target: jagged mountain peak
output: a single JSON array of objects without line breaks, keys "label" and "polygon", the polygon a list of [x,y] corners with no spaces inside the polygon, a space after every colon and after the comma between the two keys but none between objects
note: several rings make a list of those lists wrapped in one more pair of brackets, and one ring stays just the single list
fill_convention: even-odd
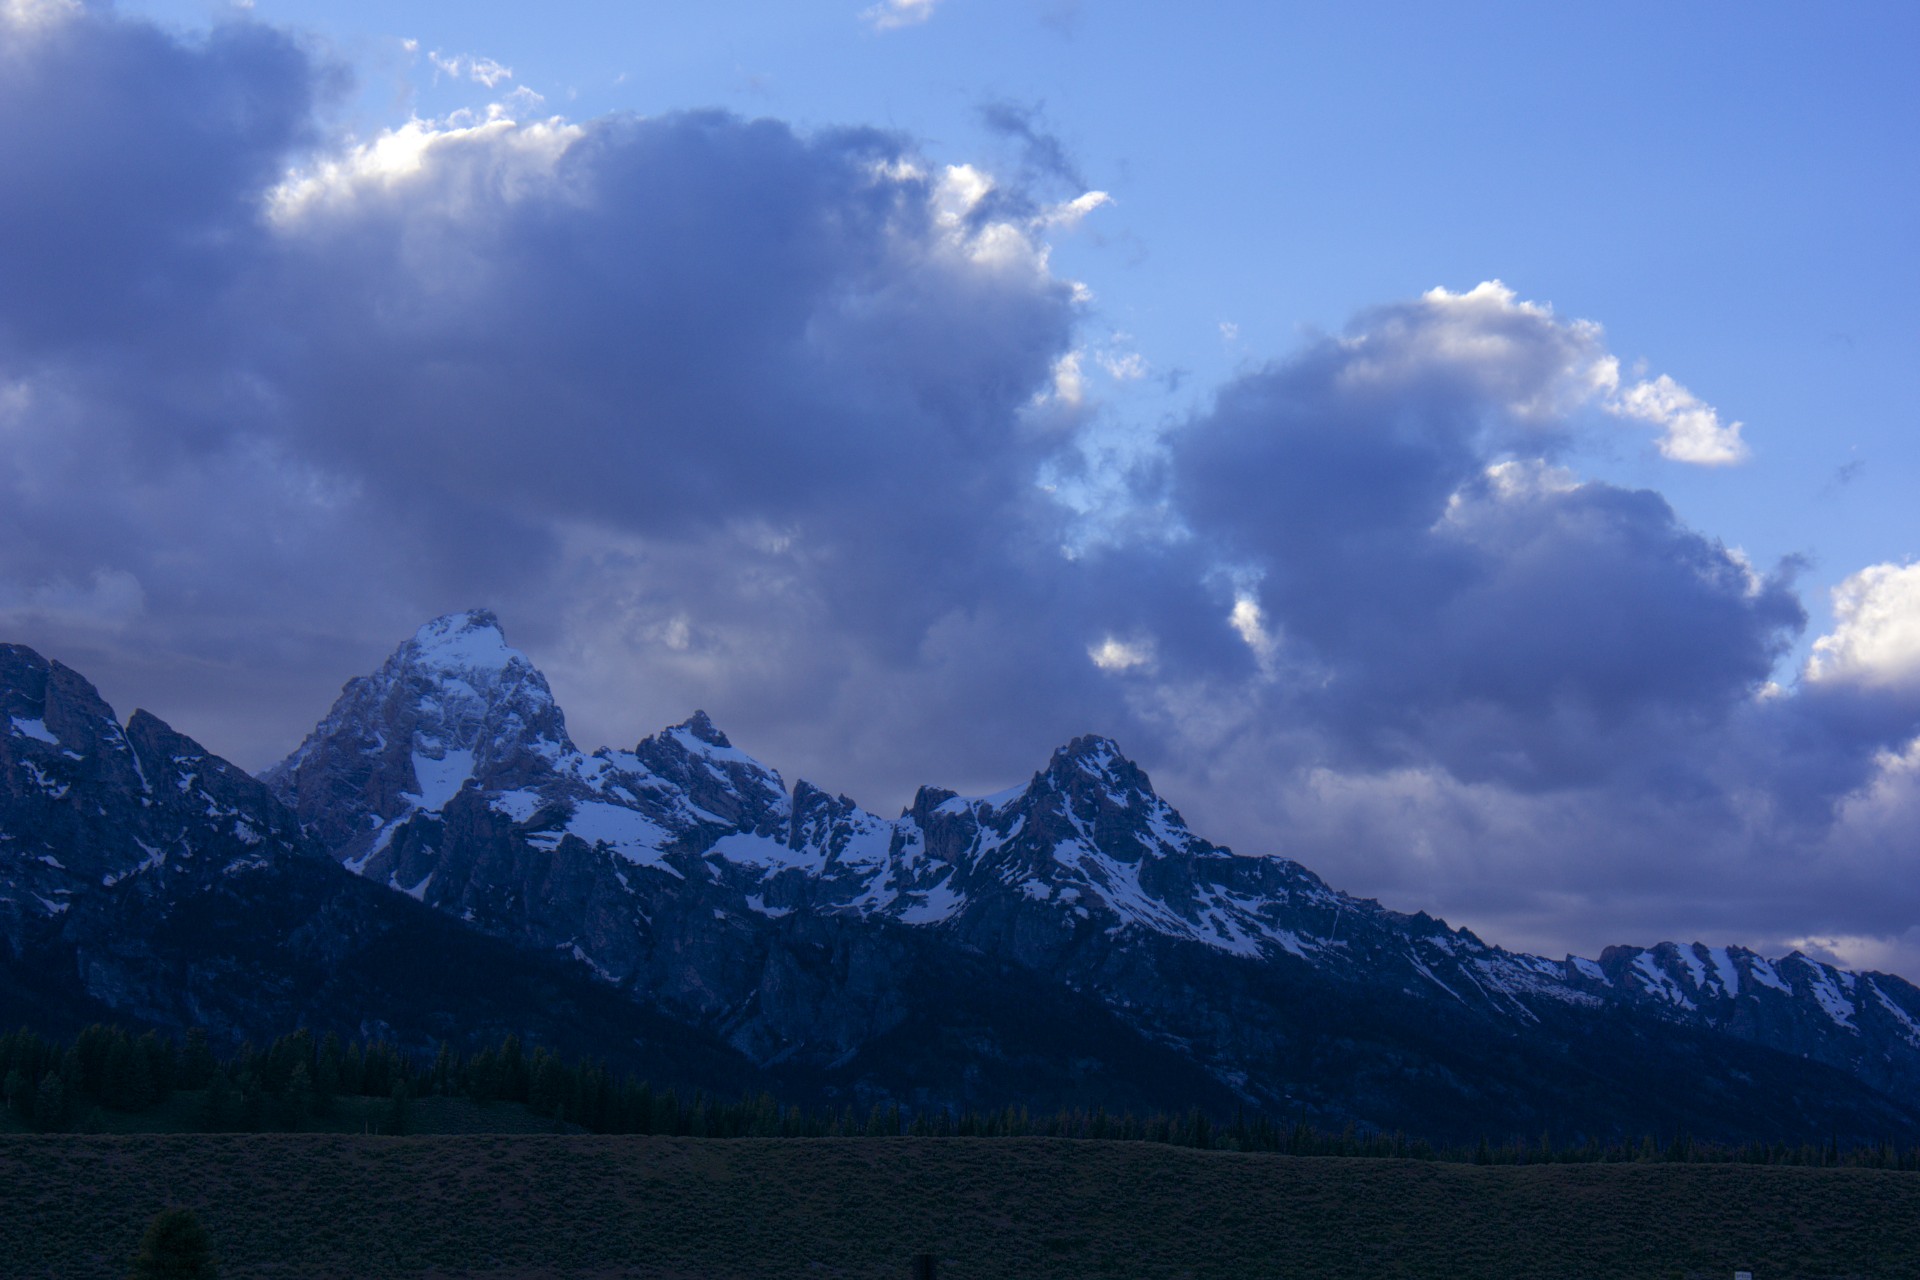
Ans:
[{"label": "jagged mountain peak", "polygon": [[1853,972],[1795,950],[1775,959],[1741,946],[1665,941],[1650,947],[1614,946],[1603,949],[1598,962],[1570,960],[1589,981],[1605,983],[1674,1015],[1724,1017],[1724,1011],[1755,1003],[1779,1005],[1798,1003],[1817,1010],[1830,1025],[1828,1033],[1858,1039],[1866,1025],[1876,1022],[1920,1050],[1920,1025],[1904,1002],[1912,986],[1896,976],[1867,971]]},{"label": "jagged mountain peak", "polygon": [[763,831],[784,820],[790,811],[786,785],[778,772],[732,744],[703,711],[697,711],[686,720],[641,740],[632,754],[652,774],[680,788],[699,811],[747,829]]},{"label": "jagged mountain peak", "polygon": [[551,776],[560,763],[578,754],[544,676],[524,654],[510,646],[493,612],[473,608],[433,619],[400,644],[375,673],[349,681],[329,712],[296,751],[262,777],[328,848],[362,851],[411,812],[437,812],[471,781],[502,789],[529,785]]},{"label": "jagged mountain peak", "polygon": [[703,710],[697,710],[688,719],[675,726],[670,726],[669,732],[683,731],[695,739],[709,746],[725,749],[731,749],[733,745],[725,734],[716,727],[708,714]]},{"label": "jagged mountain peak", "polygon": [[[274,789],[300,803],[299,822],[257,783],[143,712],[120,727],[90,684],[19,646],[0,646],[0,949],[65,938],[62,964],[136,1014],[153,988],[126,977],[152,926],[197,949],[209,909],[243,911],[260,957],[306,948],[329,982],[364,920],[420,921],[372,892],[327,890],[323,853],[459,922],[435,937],[455,940],[467,926],[573,961],[683,1024],[705,1027],[756,1058],[869,1081],[902,1040],[959,1047],[963,1062],[1027,1062],[1025,1041],[983,1039],[953,1012],[1013,974],[1017,1024],[1045,1021],[1024,1003],[1045,982],[1258,1104],[1394,1124],[1406,1113],[1517,1127],[1549,1114],[1640,1118],[1698,1077],[1738,1133],[1747,1099],[1796,1125],[1810,1116],[1803,1099],[1832,1093],[1835,1068],[1900,1100],[1920,1081],[1920,991],[1894,976],[1844,971],[1796,952],[1772,961],[1744,948],[1668,942],[1558,961],[1506,952],[1422,912],[1405,915],[1332,889],[1296,862],[1230,853],[1196,836],[1109,737],[1076,737],[1019,786],[984,797],[925,787],[901,819],[883,819],[802,780],[786,796],[776,773],[735,747],[702,712],[625,750],[583,756],[566,745],[544,681],[483,610],[437,618],[401,645],[383,669],[354,682]],[[1061,1024],[1076,1079],[1127,1070],[1131,1053],[1088,1048],[1084,1024]],[[306,987],[260,1008],[277,1021],[310,1016]],[[1870,1134],[1883,1114],[1920,1127],[1911,1112],[1844,1111],[1839,1122]],[[324,918],[275,904],[285,886],[328,908]],[[205,990],[230,991],[246,969],[223,960]],[[1618,1103],[1592,1099],[1623,1071],[1632,1076]],[[202,1017],[202,993],[165,1004]],[[362,1018],[359,990],[337,1002]]]},{"label": "jagged mountain peak", "polygon": [[258,868],[308,852],[293,817],[269,796],[263,785],[145,711],[136,711],[123,728],[95,688],[77,673],[22,646],[0,646],[0,937],[17,938],[30,920],[67,927],[74,909],[105,890],[147,893],[165,867],[169,876],[192,864],[211,874]]},{"label": "jagged mountain peak", "polygon": [[1142,800],[1154,805],[1159,802],[1147,773],[1124,754],[1113,739],[1100,735],[1083,735],[1056,749],[1045,769],[1035,776],[1036,785],[1078,796],[1090,792],[1102,792],[1111,803],[1131,808]]},{"label": "jagged mountain peak", "polygon": [[1047,772],[1052,773],[1071,771],[1099,777],[1113,777],[1117,771],[1137,768],[1124,755],[1115,741],[1103,735],[1089,734],[1076,737],[1053,753]]},{"label": "jagged mountain peak", "polygon": [[113,715],[95,688],[84,676],[56,661],[49,660],[30,647],[18,644],[0,644],[0,720],[0,730],[44,740],[53,735],[46,725],[49,719],[57,721],[67,717],[113,722]]},{"label": "jagged mountain peak", "polygon": [[[445,709],[454,716],[481,717],[503,710],[523,722],[517,727],[552,745],[542,755],[575,749],[565,733],[563,716],[542,673],[525,654],[509,645],[494,613],[483,608],[447,614],[422,626],[413,637],[399,646],[372,680],[425,706],[452,698],[455,704]],[[457,737],[481,726],[453,725]],[[433,755],[434,743],[424,744]]]}]

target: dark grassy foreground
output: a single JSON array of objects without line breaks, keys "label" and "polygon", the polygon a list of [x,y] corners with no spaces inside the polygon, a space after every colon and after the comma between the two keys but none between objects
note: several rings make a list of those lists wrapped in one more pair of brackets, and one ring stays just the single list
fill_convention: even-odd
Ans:
[{"label": "dark grassy foreground", "polygon": [[11,1277],[123,1277],[148,1218],[171,1203],[197,1210],[231,1277],[907,1277],[913,1252],[936,1252],[943,1277],[1529,1277],[1730,1277],[1738,1264],[1762,1280],[1790,1277],[1920,1277],[1920,1175],[1902,1172],[1719,1165],[1547,1165],[1508,1167],[1207,1152],[1152,1144],[1041,1139],[713,1139],[546,1136],[150,1135],[0,1137],[0,1271]]}]

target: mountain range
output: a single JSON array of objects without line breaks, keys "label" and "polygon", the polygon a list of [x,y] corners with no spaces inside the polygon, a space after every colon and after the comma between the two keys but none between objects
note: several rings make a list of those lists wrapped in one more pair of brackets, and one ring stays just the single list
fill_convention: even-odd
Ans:
[{"label": "mountain range", "polygon": [[1512,953],[1423,913],[1403,914],[1338,891],[1287,857],[1234,852],[1201,839],[1109,738],[1075,738],[1023,783],[984,797],[926,787],[893,819],[781,774],[735,746],[703,712],[621,750],[577,748],[545,679],[483,610],[430,621],[373,673],[353,680],[295,753],[254,779],[141,711],[122,726],[83,677],[18,645],[0,648],[0,929],[5,937],[0,1014],[54,1026],[100,1016],[256,1039],[302,1025],[418,1045],[516,1032],[674,1082],[913,1106],[1230,1107],[1454,1139],[1486,1133],[1608,1137],[1652,1131],[1726,1140],[1920,1139],[1920,991],[1899,977],[1701,943],[1609,948],[1595,959]]}]

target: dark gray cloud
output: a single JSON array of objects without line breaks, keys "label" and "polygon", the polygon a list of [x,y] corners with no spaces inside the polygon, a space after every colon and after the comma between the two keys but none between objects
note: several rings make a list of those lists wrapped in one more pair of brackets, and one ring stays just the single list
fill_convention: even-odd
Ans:
[{"label": "dark gray cloud", "polygon": [[1380,311],[1283,363],[1239,379],[1174,439],[1167,473],[1179,510],[1220,560],[1246,569],[1245,599],[1259,610],[1274,653],[1315,678],[1276,683],[1274,695],[1324,728],[1329,742],[1371,764],[1438,762],[1463,778],[1532,788],[1589,779],[1643,755],[1678,724],[1716,723],[1755,694],[1806,620],[1785,566],[1763,577],[1723,546],[1683,526],[1660,495],[1577,480],[1554,467],[1592,380],[1583,334],[1507,298],[1469,307],[1453,296]]},{"label": "dark gray cloud", "polygon": [[[924,781],[983,791],[1015,781],[1074,733],[1115,733],[1209,836],[1296,854],[1342,884],[1472,920],[1500,939],[1581,946],[1696,930],[1761,944],[1813,935],[1858,956],[1898,947],[1919,907],[1904,836],[1919,805],[1920,656],[1898,621],[1920,613],[1920,584],[1889,565],[1866,574],[1805,680],[1769,684],[1807,619],[1789,565],[1759,567],[1682,521],[1659,495],[1584,480],[1563,467],[1592,433],[1652,426],[1668,458],[1721,465],[1741,456],[1738,431],[1668,379],[1625,386],[1599,332],[1489,286],[1395,303],[1234,382],[1151,448],[1114,451],[1096,439],[1110,414],[1073,374],[1079,303],[1045,261],[1049,203],[1086,186],[1070,155],[1028,109],[990,106],[985,123],[1020,149],[1010,177],[939,165],[901,136],[862,129],[810,132],[719,113],[534,122],[487,114],[411,125],[354,145],[315,124],[340,75],[285,33],[242,22],[189,42],[99,11],[31,27],[0,19],[0,627],[92,673],[124,709],[141,702],[253,766],[295,742],[337,688],[434,612],[489,603],[552,676],[582,741],[628,741],[704,705],[744,744],[785,768],[884,808]],[[1050,476],[1117,498],[1077,513],[1041,488]]]},{"label": "dark gray cloud", "polygon": [[0,19],[0,168],[9,178],[0,188],[0,331],[15,354],[64,346],[91,348],[136,336],[144,350],[179,348],[198,334],[207,301],[245,269],[265,234],[252,216],[254,204],[297,148],[313,139],[314,108],[336,85],[337,73],[315,64],[285,33],[254,24],[226,24],[197,44],[183,44],[151,26],[94,15],[42,21]]},{"label": "dark gray cloud", "polygon": [[[1403,906],[1432,905],[1539,944],[1601,945],[1629,920],[1650,932],[1721,929],[1721,936],[1824,937],[1857,960],[1880,954],[1863,937],[1899,937],[1920,908],[1907,849],[1879,816],[1903,804],[1910,772],[1889,759],[1920,729],[1920,682],[1909,678],[1900,625],[1920,588],[1883,571],[1859,588],[1854,629],[1820,644],[1829,654],[1827,677],[1774,686],[1775,668],[1807,624],[1789,563],[1766,570],[1682,523],[1660,495],[1583,480],[1556,464],[1584,432],[1616,429],[1617,371],[1594,332],[1494,290],[1435,295],[1361,316],[1350,330],[1226,385],[1208,410],[1171,433],[1166,458],[1145,496],[1169,499],[1191,538],[1189,568],[1214,565],[1213,634],[1158,624],[1196,607],[1174,596],[1113,628],[1156,660],[1116,674],[1178,792],[1204,798],[1238,842],[1283,847]],[[1238,667],[1213,647],[1225,620],[1244,642]]]},{"label": "dark gray cloud", "polygon": [[[518,124],[502,118],[411,125],[369,145],[310,156],[312,105],[329,80],[288,37],[243,24],[186,45],[142,24],[95,14],[7,36],[21,67],[0,132],[18,195],[7,278],[38,272],[1,353],[14,443],[4,614],[73,659],[125,670],[138,652],[228,652],[241,634],[257,656],[330,658],[326,672],[287,672],[312,705],[415,615],[482,599],[529,617],[522,640],[560,642],[578,598],[600,603],[603,627],[637,627],[667,663],[691,654],[725,689],[754,687],[749,656],[779,645],[779,671],[757,685],[768,705],[813,715],[855,667],[911,664],[954,611],[974,609],[1032,548],[1057,546],[1062,518],[1034,484],[1058,434],[1025,412],[1071,338],[1072,286],[1049,275],[1032,226],[999,213],[990,181],[924,161],[903,139],[863,129],[800,135],[782,124],[712,113]],[[212,718],[243,730],[227,747],[252,761],[298,732],[297,718],[272,726],[247,688],[257,727],[242,706]],[[175,676],[155,682],[218,701],[217,680]],[[113,290],[138,287],[160,300],[142,315]],[[704,692],[685,674],[674,701]],[[737,671],[713,665],[729,641]],[[113,155],[141,153],[132,175]]]},{"label": "dark gray cloud", "polygon": [[1247,594],[1277,626],[1275,645],[1320,674],[1309,693],[1287,692],[1341,743],[1381,763],[1429,752],[1463,777],[1547,785],[1593,774],[1681,719],[1717,719],[1760,687],[1806,619],[1784,570],[1761,579],[1725,548],[1681,525],[1660,495],[1560,477],[1538,460],[1515,460],[1499,447],[1524,429],[1474,384],[1420,374],[1356,387],[1355,367],[1376,355],[1330,340],[1292,362],[1239,381],[1176,439],[1171,467],[1178,503],[1197,534],[1213,542],[1221,559],[1250,566],[1258,578]]}]

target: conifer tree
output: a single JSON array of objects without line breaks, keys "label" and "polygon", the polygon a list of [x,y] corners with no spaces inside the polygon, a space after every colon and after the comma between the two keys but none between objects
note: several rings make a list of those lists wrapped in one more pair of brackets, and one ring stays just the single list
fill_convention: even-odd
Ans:
[{"label": "conifer tree", "polygon": [[327,1115],[331,1113],[336,1095],[340,1092],[343,1053],[337,1034],[329,1033],[318,1052],[314,1076],[314,1113],[320,1115]]},{"label": "conifer tree", "polygon": [[380,1132],[391,1135],[403,1135],[409,1131],[411,1090],[404,1080],[393,1086],[389,1104],[380,1126]]},{"label": "conifer tree", "polygon": [[450,1046],[444,1039],[439,1045],[431,1075],[430,1089],[433,1094],[444,1096],[450,1092],[454,1064]]},{"label": "conifer tree", "polygon": [[279,1128],[296,1132],[306,1127],[306,1122],[315,1110],[315,1095],[311,1075],[305,1062],[295,1062],[279,1101]]},{"label": "conifer tree", "polygon": [[97,1092],[88,1090],[92,1099],[116,1110],[131,1110],[132,1078],[134,1071],[134,1052],[132,1042],[123,1031],[116,1028],[107,1033],[104,1066]]},{"label": "conifer tree", "polygon": [[204,1089],[211,1084],[218,1069],[218,1065],[208,1043],[205,1030],[195,1027],[188,1032],[180,1069],[179,1086],[186,1089]]},{"label": "conifer tree", "polygon": [[33,1091],[28,1085],[26,1076],[16,1065],[7,1071],[3,1085],[6,1104],[15,1117],[23,1123],[31,1120],[33,1106]]},{"label": "conifer tree", "polygon": [[34,1097],[32,1122],[35,1130],[42,1132],[60,1132],[67,1127],[67,1091],[60,1075],[50,1070],[40,1082]]},{"label": "conifer tree", "polygon": [[130,1051],[122,1091],[121,1105],[127,1110],[138,1112],[148,1110],[159,1102],[162,1090],[151,1056],[136,1044]]},{"label": "conifer tree", "polygon": [[232,1086],[224,1074],[217,1071],[210,1077],[196,1119],[198,1128],[203,1132],[225,1132],[237,1127],[236,1117],[237,1103]]}]

